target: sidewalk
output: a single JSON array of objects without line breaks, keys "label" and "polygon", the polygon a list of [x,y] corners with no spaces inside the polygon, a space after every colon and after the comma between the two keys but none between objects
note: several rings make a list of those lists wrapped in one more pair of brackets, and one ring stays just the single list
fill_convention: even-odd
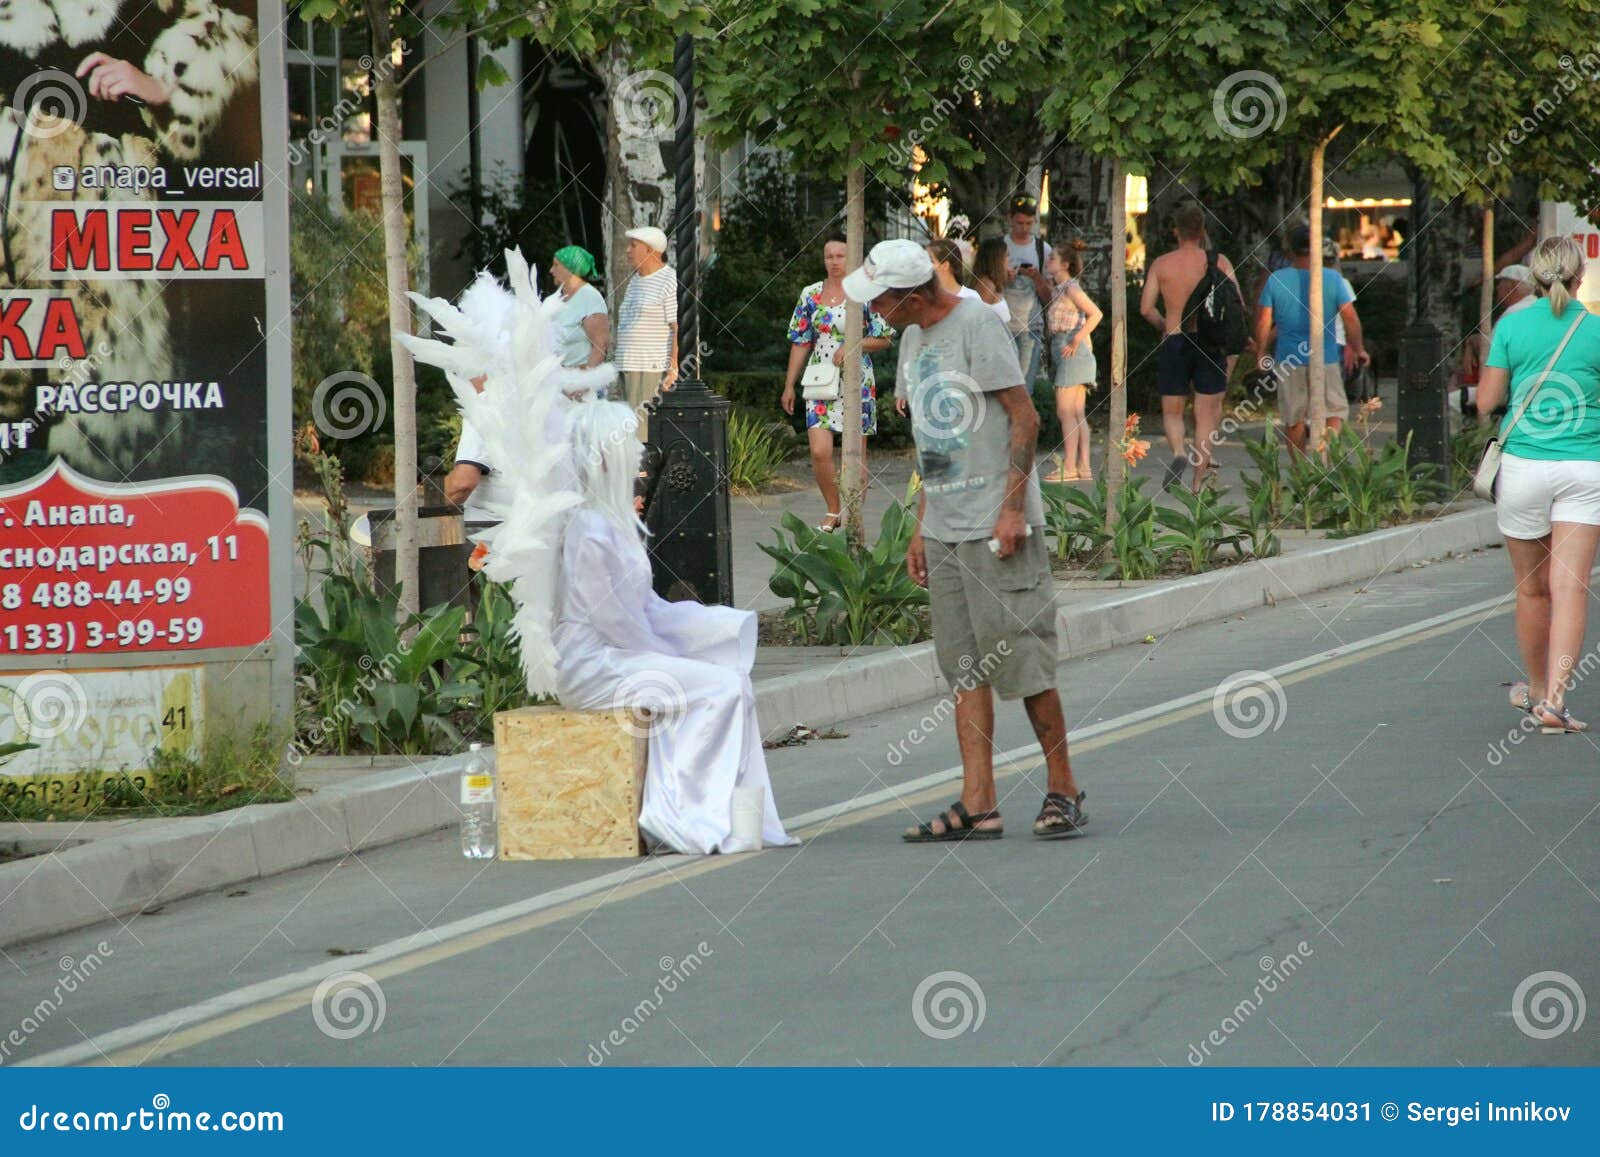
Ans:
[{"label": "sidewalk", "polygon": [[[758,544],[774,542],[773,530],[785,513],[792,513],[814,526],[826,511],[811,476],[809,461],[803,456],[786,464],[780,478],[791,488],[752,496],[731,495],[733,593],[735,606],[760,611],[782,609],[787,603],[767,589],[774,564]],[[890,504],[903,499],[916,462],[911,450],[875,452],[868,446],[869,481],[864,513],[867,543],[874,541],[883,514]],[[1253,469],[1243,438],[1259,439],[1266,425],[1257,420],[1241,426],[1214,449],[1218,481],[1235,504],[1245,502],[1241,476]],[[1161,435],[1159,414],[1143,415],[1141,436],[1151,443],[1148,457],[1130,473],[1145,480],[1145,493],[1157,495],[1170,451]],[[1397,383],[1385,378],[1378,387],[1384,406],[1370,427],[1375,445],[1393,438]],[[387,497],[371,491],[351,491],[350,504],[353,517],[391,505]],[[297,519],[315,515],[321,509],[318,498],[307,493],[296,497]],[[1059,446],[1052,446],[1039,452],[1040,471],[1054,470]],[[295,567],[295,597],[305,594],[305,569]],[[1097,459],[1105,435],[1097,432]],[[1163,494],[1161,501],[1169,506],[1172,500]]]}]

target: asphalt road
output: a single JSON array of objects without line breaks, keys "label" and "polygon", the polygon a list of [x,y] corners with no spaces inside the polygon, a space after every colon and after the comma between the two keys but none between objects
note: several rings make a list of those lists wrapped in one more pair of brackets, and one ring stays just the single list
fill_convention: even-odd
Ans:
[{"label": "asphalt road", "polygon": [[[471,864],[460,858],[455,833],[442,833],[5,952],[0,960],[0,1036],[30,1017],[34,1024],[8,1058],[192,1065],[687,1064],[1568,1065],[1600,1063],[1595,1023],[1577,1024],[1580,995],[1600,996],[1600,749],[1590,737],[1509,737],[1518,727],[1500,683],[1516,675],[1510,614],[1488,604],[1508,588],[1504,551],[1488,551],[1062,666],[1060,676],[1092,829],[1082,839],[1044,844],[1027,835],[1043,779],[1023,749],[1000,784],[1010,833],[997,843],[905,847],[898,830],[954,798],[955,738],[933,702],[840,726],[849,737],[769,752],[781,809],[804,846],[744,856],[577,864]],[[93,952],[97,970],[39,1019],[38,1004]],[[1022,749],[1029,736],[1019,707],[1001,707],[999,746]],[[1600,722],[1600,694],[1581,686],[1572,699],[1579,713]],[[349,989],[317,982],[329,965],[363,973]]]}]

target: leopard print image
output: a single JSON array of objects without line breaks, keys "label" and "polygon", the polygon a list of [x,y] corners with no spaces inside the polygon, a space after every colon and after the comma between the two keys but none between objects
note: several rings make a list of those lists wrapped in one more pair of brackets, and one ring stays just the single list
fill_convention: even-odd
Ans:
[{"label": "leopard print image", "polygon": [[[0,289],[51,290],[70,299],[88,355],[83,361],[55,363],[48,370],[0,368],[0,422],[29,422],[50,457],[60,456],[82,472],[113,481],[182,473],[189,448],[189,423],[179,411],[131,409],[113,413],[40,413],[34,396],[42,375],[54,383],[168,381],[175,372],[170,316],[164,282],[146,279],[87,278],[62,281],[40,276],[49,259],[49,202],[116,202],[124,206],[158,199],[155,190],[55,185],[56,170],[106,166],[151,170],[198,158],[234,95],[257,80],[254,21],[218,0],[9,0],[0,12],[0,153]],[[54,123],[45,132],[11,101],[31,79],[10,66],[20,61],[55,75],[83,73],[94,54],[130,67],[157,96],[150,99],[122,99],[93,91],[92,76],[83,75],[85,123]]]}]

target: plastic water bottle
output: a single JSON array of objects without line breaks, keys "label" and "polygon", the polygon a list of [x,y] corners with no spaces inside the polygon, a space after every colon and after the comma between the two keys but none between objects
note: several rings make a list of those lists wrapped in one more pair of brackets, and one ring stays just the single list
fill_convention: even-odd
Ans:
[{"label": "plastic water bottle", "polygon": [[482,754],[482,744],[472,743],[469,749],[469,758],[462,772],[460,792],[462,853],[468,859],[494,859],[497,851],[496,802],[495,777],[490,761]]}]

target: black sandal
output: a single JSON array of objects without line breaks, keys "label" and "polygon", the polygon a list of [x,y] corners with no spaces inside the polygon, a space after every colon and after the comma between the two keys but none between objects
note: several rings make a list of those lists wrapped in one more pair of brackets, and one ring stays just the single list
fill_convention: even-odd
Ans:
[{"label": "black sandal", "polygon": [[[1001,819],[998,809],[972,815],[959,799],[936,819],[918,825],[916,831],[902,833],[903,841],[913,843],[936,842],[950,842],[970,840],[997,839],[1003,836],[1003,828],[980,829],[977,825],[992,819]],[[937,833],[932,826],[937,822],[943,824],[944,830]],[[952,824],[952,817],[959,819],[961,826],[957,827]]]},{"label": "black sandal", "polygon": [[1047,793],[1042,807],[1034,823],[1033,834],[1038,839],[1051,840],[1075,837],[1082,834],[1082,829],[1088,818],[1080,807],[1087,794],[1080,791],[1075,800],[1061,793]]}]

